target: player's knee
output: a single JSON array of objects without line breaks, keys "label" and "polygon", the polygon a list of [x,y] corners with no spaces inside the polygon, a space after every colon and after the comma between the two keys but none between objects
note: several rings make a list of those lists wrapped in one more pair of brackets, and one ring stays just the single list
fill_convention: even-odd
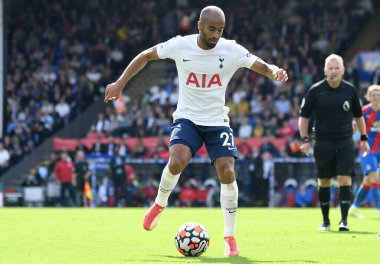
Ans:
[{"label": "player's knee", "polygon": [[233,182],[235,178],[234,175],[234,170],[233,166],[230,166],[230,164],[226,162],[226,163],[221,164],[219,170],[219,175],[220,179],[223,184],[228,184]]},{"label": "player's knee", "polygon": [[368,177],[364,177],[363,179],[363,183],[368,186],[370,186],[372,184],[378,184],[379,182],[379,176],[377,172],[372,172],[368,174]]},{"label": "player's knee", "polygon": [[225,171],[224,169],[224,174],[226,178],[231,179],[232,182],[234,178],[234,168],[230,166],[226,166]]},{"label": "player's knee", "polygon": [[371,183],[367,185],[374,184],[379,184],[379,178],[377,177],[371,177],[370,182]]},{"label": "player's knee", "polygon": [[331,185],[331,179],[327,179],[321,178],[319,180],[318,178],[318,183],[319,187],[326,188],[330,187]]},{"label": "player's knee", "polygon": [[349,177],[341,177],[339,178],[338,179],[338,185],[341,186],[350,186],[352,181],[351,182],[351,178]]},{"label": "player's knee", "polygon": [[186,161],[179,156],[175,157],[171,157],[169,161],[168,168],[169,166],[169,171],[174,175],[180,174],[184,169],[186,165]]}]

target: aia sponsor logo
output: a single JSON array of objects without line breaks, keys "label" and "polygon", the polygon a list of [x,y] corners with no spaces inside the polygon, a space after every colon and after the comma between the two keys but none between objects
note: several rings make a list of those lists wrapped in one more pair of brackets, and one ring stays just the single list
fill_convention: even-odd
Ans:
[{"label": "aia sponsor logo", "polygon": [[218,87],[222,87],[222,86],[219,74],[208,75],[206,74],[196,74],[192,72],[191,71],[186,81],[186,85],[189,85],[194,86],[198,88],[208,88],[218,86]]}]

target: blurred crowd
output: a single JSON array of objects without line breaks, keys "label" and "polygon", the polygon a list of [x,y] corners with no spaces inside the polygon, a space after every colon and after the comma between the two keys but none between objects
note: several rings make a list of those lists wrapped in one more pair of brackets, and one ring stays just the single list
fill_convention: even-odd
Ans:
[{"label": "blurred crowd", "polygon": [[[138,148],[128,153],[121,152],[119,147],[111,142],[107,144],[102,144],[101,151],[89,150],[80,145],[73,151],[52,152],[49,158],[43,160],[28,171],[19,184],[24,188],[42,188],[43,196],[37,199],[24,196],[24,205],[33,206],[48,205],[46,206],[105,207],[150,207],[156,196],[161,170],[165,163],[165,157],[152,157],[157,161],[143,165],[133,162],[130,157],[138,157]],[[246,158],[240,158],[236,161],[237,179],[239,187],[239,206],[301,207],[313,207],[317,205],[317,183],[314,177],[303,176],[302,169],[311,170],[311,168],[298,168],[301,172],[290,176],[282,175],[274,176],[275,161],[273,157],[263,144],[258,152]],[[198,169],[191,166],[182,175],[169,200],[170,206],[194,207],[212,207],[219,203],[220,191],[218,181],[207,161],[202,165],[198,164]],[[338,187],[335,181],[331,190],[331,206],[338,206]],[[374,199],[368,196],[363,206],[370,206]],[[112,147],[114,151],[112,155],[106,154]],[[94,144],[94,149],[98,148]]]},{"label": "blurred crowd", "polygon": [[[133,57],[146,48],[177,35],[197,33],[196,23],[200,10],[211,1],[170,0],[151,1],[116,1],[94,0],[87,3],[80,1],[63,1],[52,3],[45,0],[30,1],[10,1],[7,14],[7,42],[5,134],[0,143],[0,174],[32,152],[33,148],[40,144],[88,107],[98,96],[102,96],[102,88],[117,77]],[[289,81],[285,84],[267,79],[252,71],[241,70],[232,79],[228,88],[226,101],[230,109],[231,125],[235,135],[241,138],[256,137],[275,137],[286,138],[288,143],[279,149],[268,143],[264,144],[264,149],[252,149],[248,146],[241,146],[240,151],[242,157],[256,157],[267,151],[273,157],[300,157],[297,121],[300,101],[313,82],[323,78],[324,57],[333,52],[341,54],[348,43],[352,41],[361,27],[375,12],[371,0],[356,1],[348,0],[333,1],[321,0],[300,1],[262,0],[255,1],[241,0],[237,6],[236,1],[212,1],[226,12],[226,24],[224,37],[234,39],[264,60],[282,67],[288,71]],[[170,134],[171,114],[175,110],[178,99],[178,79],[173,65],[169,64],[160,84],[150,87],[141,87],[147,91],[140,103],[126,95],[103,113],[99,114],[98,120],[89,133],[101,137],[135,137],[166,136]],[[345,78],[359,87],[360,83],[354,67],[347,60]],[[163,152],[167,151],[167,147],[162,147]],[[380,49],[379,43],[374,49]],[[118,150],[128,148],[121,146]]]},{"label": "blurred crowd", "polygon": [[[70,153],[65,151],[61,152],[53,152],[49,158],[37,164],[26,174],[21,183],[24,188],[32,187],[38,187],[45,188],[45,199],[39,200],[40,203],[53,206],[108,207],[135,207],[150,206],[157,194],[158,180],[154,175],[146,175],[140,171],[136,170],[134,166],[125,162],[125,156],[119,153],[116,147],[114,154],[111,156],[105,154],[96,158],[86,158],[84,150],[77,150]],[[170,199],[170,205],[175,206],[208,206],[212,207],[218,200],[218,196],[219,188],[217,182],[214,178],[210,177],[203,179],[183,176]],[[100,159],[105,159],[104,167],[98,166],[101,162]],[[25,197],[25,204],[35,205]]]},{"label": "blurred crowd", "polygon": [[7,60],[6,85],[5,136],[2,140],[3,146],[9,153],[1,165],[0,174],[8,167],[16,163],[26,155],[31,154],[32,149],[61,128],[85,109],[100,95],[102,87],[119,73],[134,54],[151,43],[150,37],[155,38],[154,29],[157,22],[157,15],[153,11],[153,1],[142,4],[137,1],[92,1],[88,3],[80,1],[61,1],[53,3],[44,0],[28,1],[9,1],[6,14],[8,22],[6,36],[7,40],[6,51]]}]

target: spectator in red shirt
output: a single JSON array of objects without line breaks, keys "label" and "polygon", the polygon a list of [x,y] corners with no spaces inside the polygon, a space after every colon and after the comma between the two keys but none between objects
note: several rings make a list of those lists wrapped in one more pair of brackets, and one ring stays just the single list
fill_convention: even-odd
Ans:
[{"label": "spectator in red shirt", "polygon": [[186,182],[184,186],[181,190],[179,196],[179,198],[181,206],[188,207],[192,206],[197,200],[198,198],[198,192],[196,188],[192,184],[190,180]]},{"label": "spectator in red shirt", "polygon": [[76,206],[76,200],[74,188],[75,178],[73,173],[74,165],[67,153],[68,152],[62,152],[61,154],[61,158],[56,164],[54,168],[54,173],[56,178],[57,178],[61,185],[60,196],[60,200],[61,206],[65,206],[66,205],[65,198],[65,191],[67,190],[69,193],[70,202],[69,205],[74,206]]},{"label": "spectator in red shirt", "polygon": [[152,203],[157,195],[157,191],[158,183],[156,182],[151,178],[150,178],[142,189],[143,200],[144,206],[151,206],[152,204]]},{"label": "spectator in red shirt", "polygon": [[242,138],[240,143],[238,147],[239,151],[239,156],[243,158],[247,158],[252,154],[252,150],[250,145],[248,143],[247,138]]},{"label": "spectator in red shirt", "polygon": [[155,148],[153,156],[155,158],[167,160],[169,159],[169,149],[167,144],[165,143],[164,138],[160,138],[156,147]]},{"label": "spectator in red shirt", "polygon": [[296,130],[294,129],[289,121],[285,121],[283,125],[278,131],[279,136],[283,138],[291,139],[294,138]]}]

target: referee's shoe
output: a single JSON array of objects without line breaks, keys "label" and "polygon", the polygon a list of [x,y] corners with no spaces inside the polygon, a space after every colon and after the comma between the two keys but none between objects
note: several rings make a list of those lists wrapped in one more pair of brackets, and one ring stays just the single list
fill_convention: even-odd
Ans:
[{"label": "referee's shoe", "polygon": [[339,224],[339,231],[349,231],[349,227],[347,221],[341,220]]},{"label": "referee's shoe", "polygon": [[318,230],[323,232],[326,231],[330,231],[330,222],[324,221],[321,226],[320,226]]}]

